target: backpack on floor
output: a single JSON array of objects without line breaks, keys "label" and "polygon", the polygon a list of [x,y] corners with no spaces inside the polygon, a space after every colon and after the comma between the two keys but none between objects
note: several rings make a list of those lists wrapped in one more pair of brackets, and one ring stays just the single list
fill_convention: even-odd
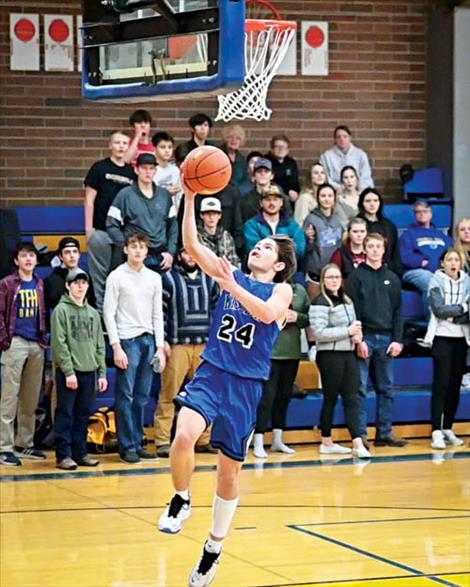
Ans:
[{"label": "backpack on floor", "polygon": [[96,453],[113,453],[118,452],[118,445],[115,418],[115,412],[111,408],[103,407],[89,418],[87,441],[87,445],[89,452]]}]

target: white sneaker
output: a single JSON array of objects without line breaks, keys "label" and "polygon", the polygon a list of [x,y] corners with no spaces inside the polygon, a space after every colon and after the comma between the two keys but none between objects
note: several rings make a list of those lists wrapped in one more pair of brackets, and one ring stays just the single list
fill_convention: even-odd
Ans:
[{"label": "white sneaker", "polygon": [[435,449],[444,449],[446,448],[446,444],[445,444],[443,432],[440,430],[435,430],[432,432],[432,436],[431,447]]},{"label": "white sneaker", "polygon": [[209,552],[206,548],[207,542],[204,546],[202,555],[197,565],[194,566],[189,577],[189,587],[205,587],[211,584],[215,577],[220,560],[221,552],[217,553]]},{"label": "white sneaker", "polygon": [[363,446],[359,446],[361,447],[353,448],[352,451],[354,456],[361,459],[367,459],[372,457],[371,453]]},{"label": "white sneaker", "polygon": [[443,435],[445,439],[450,445],[455,446],[461,446],[465,443],[462,439],[457,437],[452,430],[448,429],[442,431]]},{"label": "white sneaker", "polygon": [[341,446],[341,445],[335,443],[331,446],[328,446],[323,444],[320,444],[320,454],[348,454],[352,452],[351,448]]},{"label": "white sneaker", "polygon": [[184,521],[190,517],[191,513],[191,507],[190,500],[184,500],[180,495],[175,494],[165,511],[160,517],[158,525],[160,531],[163,532],[173,534],[178,533],[182,528]]}]

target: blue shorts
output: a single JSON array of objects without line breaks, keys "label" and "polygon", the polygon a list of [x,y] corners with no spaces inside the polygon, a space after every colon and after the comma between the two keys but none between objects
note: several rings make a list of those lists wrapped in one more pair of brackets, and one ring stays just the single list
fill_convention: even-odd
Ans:
[{"label": "blue shorts", "polygon": [[197,370],[194,377],[176,397],[175,401],[178,405],[187,407],[197,412],[205,419],[207,426],[213,424],[211,439],[212,445],[222,451],[225,455],[234,460],[244,462],[249,443],[256,424],[257,410],[262,394],[262,381],[254,379],[240,377],[222,370],[208,362],[203,362]]}]

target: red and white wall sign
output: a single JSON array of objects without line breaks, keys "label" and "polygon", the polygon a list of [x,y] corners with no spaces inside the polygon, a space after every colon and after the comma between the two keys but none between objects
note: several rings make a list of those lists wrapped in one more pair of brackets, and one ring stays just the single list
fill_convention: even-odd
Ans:
[{"label": "red and white wall sign", "polygon": [[10,13],[10,69],[15,70],[38,71],[40,67],[39,26],[39,16],[36,14],[20,14]]},{"label": "red and white wall sign", "polygon": [[82,16],[78,15],[76,18],[76,24],[77,46],[77,65],[78,71],[82,71],[83,49],[82,33],[81,29],[82,25]]},{"label": "red and white wall sign", "polygon": [[75,32],[73,20],[73,16],[69,15],[44,15],[44,44],[45,66],[45,71],[74,71],[74,40]]},{"label": "red and white wall sign", "polygon": [[329,74],[328,57],[328,23],[317,21],[303,21],[301,29],[302,40],[301,47],[301,57],[302,63],[301,67],[302,75],[310,75],[325,76]]}]

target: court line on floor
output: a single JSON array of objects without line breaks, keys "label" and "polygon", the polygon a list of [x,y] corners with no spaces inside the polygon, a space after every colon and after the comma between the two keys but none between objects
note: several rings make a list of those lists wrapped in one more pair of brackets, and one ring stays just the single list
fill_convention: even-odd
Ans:
[{"label": "court line on floor", "polygon": [[299,532],[318,538],[322,540],[347,549],[367,557],[395,567],[413,574],[414,577],[426,577],[432,581],[448,587],[461,587],[457,584],[440,578],[435,575],[429,575],[419,570],[394,560],[386,558],[368,551],[341,541],[304,528],[303,525],[288,525],[287,527]]},{"label": "court line on floor", "polygon": [[[439,578],[445,576],[454,576],[452,575],[465,576],[470,575],[470,572],[459,572],[452,572],[428,574],[424,574],[417,577],[416,575],[402,575],[386,576],[362,578],[342,579],[318,581],[312,581],[297,583],[271,584],[261,585],[256,587],[310,587],[313,585],[321,585],[326,586],[340,583],[349,584],[362,582],[383,581],[389,581],[399,579],[404,579],[427,578],[435,577]],[[461,587],[459,584],[457,587]]]},{"label": "court line on floor", "polygon": [[[310,460],[252,463],[243,464],[243,470],[254,470],[285,469],[311,467],[319,467],[327,465],[341,466],[355,464],[377,464],[401,462],[432,461],[435,457],[435,453],[423,453],[423,454],[375,456],[369,461],[365,461],[351,458],[346,458],[339,460]],[[171,472],[170,467],[152,467],[154,468],[81,471],[66,473],[43,473],[19,475],[0,475],[0,481],[5,483],[48,480],[55,479],[79,479],[95,477],[152,475],[168,474]],[[200,465],[195,467],[195,472],[209,472],[217,470],[215,465]],[[470,451],[453,453],[452,459],[470,459]]]},{"label": "court line on floor", "polygon": [[325,522],[302,524],[303,527],[320,526],[347,525],[355,524],[374,523],[392,522],[413,521],[438,520],[449,519],[466,519],[470,518],[470,515],[461,515],[457,516],[431,516],[425,517],[403,518],[380,519],[374,520],[364,520],[336,522]]},{"label": "court line on floor", "polygon": [[[313,504],[302,505],[288,504],[264,505],[266,504],[250,505],[239,504],[238,509],[273,509],[313,508],[332,509],[387,510],[419,511],[423,510],[430,511],[448,511],[467,512],[470,510],[453,508],[449,509],[439,508],[419,508],[395,506],[357,506],[349,505],[333,506]],[[0,516],[18,514],[38,514],[49,513],[101,511],[118,511],[122,509],[131,510],[157,510],[164,509],[168,503],[159,505],[131,506],[109,506],[102,504],[103,507],[84,507],[62,508],[54,508],[0,511]],[[437,516],[406,518],[398,518],[374,520],[364,520],[337,522],[330,522],[306,524],[302,524],[302,526],[319,526],[352,524],[382,522],[405,521],[416,521],[432,519],[455,519],[470,518],[469,514],[458,516]],[[212,504],[205,505],[192,505],[192,509],[203,509],[212,508]],[[81,497],[85,497],[81,494],[61,487],[59,488]],[[102,503],[93,498],[95,502]]]}]

